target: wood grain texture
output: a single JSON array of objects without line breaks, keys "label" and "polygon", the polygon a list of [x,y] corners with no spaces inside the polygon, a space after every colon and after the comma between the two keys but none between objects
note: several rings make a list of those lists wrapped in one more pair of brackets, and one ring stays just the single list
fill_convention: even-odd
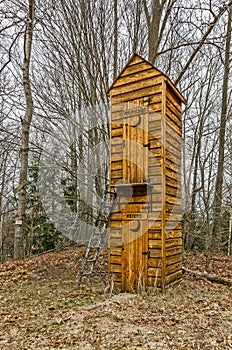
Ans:
[{"label": "wood grain texture", "polygon": [[[111,185],[117,185],[120,201],[120,208],[115,208],[116,212],[112,213],[109,224],[109,273],[114,282],[124,291],[131,291],[147,285],[163,287],[181,278],[182,272],[182,237],[181,180],[181,153],[182,141],[181,137],[182,121],[182,111],[181,104],[185,100],[165,75],[140,57],[135,55],[122,72],[114,83],[110,91],[111,114],[110,135],[111,135],[110,176]],[[152,191],[148,194],[148,188],[146,184],[148,180]]]},{"label": "wood grain texture", "polygon": [[158,84],[154,86],[151,83],[151,85],[146,87],[145,85],[142,87],[138,89],[136,87],[136,90],[131,89],[131,91],[124,93],[118,93],[114,96],[112,98],[112,103],[120,103],[128,101],[132,101],[130,102],[136,101],[140,98],[143,97],[147,97],[153,95],[154,93],[158,93],[161,92],[161,84]]},{"label": "wood grain texture", "polygon": [[129,74],[121,76],[115,83],[113,86],[113,88],[115,88],[119,86],[125,85],[148,79],[148,78],[161,77],[161,76],[160,72],[157,71],[152,68],[148,68],[148,69],[136,72],[133,72]]}]

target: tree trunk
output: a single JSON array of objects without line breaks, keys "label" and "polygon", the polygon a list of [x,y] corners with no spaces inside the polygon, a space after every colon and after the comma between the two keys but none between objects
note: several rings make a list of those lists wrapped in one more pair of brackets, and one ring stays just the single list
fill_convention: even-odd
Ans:
[{"label": "tree trunk", "polygon": [[118,70],[117,61],[118,63],[118,1],[116,0],[114,0],[114,65],[113,70],[114,68],[113,74],[113,78],[116,79]]},{"label": "tree trunk", "polygon": [[23,256],[23,233],[25,221],[26,203],[26,190],[28,167],[29,140],[29,136],[31,123],[33,112],[33,103],[30,80],[30,64],[33,32],[34,20],[35,4],[34,0],[29,0],[28,9],[28,17],[25,31],[24,42],[24,49],[23,72],[23,80],[24,92],[26,103],[26,110],[24,118],[22,120],[22,135],[20,157],[21,155],[20,173],[18,191],[18,201],[17,216],[15,224],[14,254],[15,259],[21,259]]},{"label": "tree trunk", "polygon": [[149,52],[148,59],[153,65],[154,63],[157,52],[159,43],[159,34],[161,19],[162,11],[162,7],[159,0],[153,0],[151,13],[149,16],[146,1],[144,1],[145,12],[147,21],[148,29],[148,42]]},{"label": "tree trunk", "polygon": [[221,234],[221,229],[222,221],[221,223],[222,200],[222,190],[223,180],[224,164],[225,142],[225,135],[227,114],[228,104],[227,106],[228,90],[229,79],[230,63],[230,54],[231,32],[231,23],[232,5],[230,5],[228,16],[227,36],[226,40],[225,61],[224,74],[223,81],[222,102],[220,123],[219,144],[219,150],[217,170],[215,189],[213,209],[214,211],[213,221],[212,240],[212,248],[214,252],[220,252]]},{"label": "tree trunk", "polygon": [[8,154],[6,153],[4,160],[1,166],[1,171],[2,177],[1,182],[0,201],[0,255],[1,259],[0,262],[2,263],[4,260],[4,244],[5,236],[3,228],[4,215],[3,202],[4,193],[6,178],[6,170],[8,159]]},{"label": "tree trunk", "polygon": [[230,211],[229,224],[229,230],[228,245],[228,253],[227,251],[228,256],[229,256],[231,252],[231,248],[232,234],[232,207]]}]

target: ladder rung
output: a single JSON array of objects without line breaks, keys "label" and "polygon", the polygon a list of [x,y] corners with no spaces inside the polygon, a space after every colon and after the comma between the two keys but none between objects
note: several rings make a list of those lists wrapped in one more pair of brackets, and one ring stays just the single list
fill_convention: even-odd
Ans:
[{"label": "ladder rung", "polygon": [[93,273],[91,272],[87,272],[89,273],[84,273],[80,276],[82,277],[89,276]]},{"label": "ladder rung", "polygon": [[104,218],[101,219],[100,217],[95,220],[99,222],[100,221],[101,222],[108,221],[108,219]]},{"label": "ladder rung", "polygon": [[[95,224],[87,248],[81,271],[78,279],[77,286],[79,287],[81,283],[83,277],[90,277],[92,274],[95,262],[96,262],[99,251],[101,246],[102,238],[104,238],[111,211],[113,207],[115,198],[117,197],[116,191],[111,191],[106,189],[101,203],[98,212],[97,216],[95,219]],[[89,259],[91,249],[95,249],[93,257],[95,258]],[[112,194],[114,199],[107,198],[107,194]],[[89,269],[89,272],[83,272]],[[93,264],[89,267],[88,264]]]},{"label": "ladder rung", "polygon": [[101,207],[101,210],[103,208],[107,209],[105,208],[111,209],[112,207],[112,205],[104,205],[104,203]]},{"label": "ladder rung", "polygon": [[103,235],[99,234],[97,235],[93,237],[92,236],[89,242],[90,247],[92,243],[93,245],[94,241],[95,243],[100,241],[102,236]]},{"label": "ladder rung", "polygon": [[105,193],[116,195],[116,192],[112,191],[106,191]]}]

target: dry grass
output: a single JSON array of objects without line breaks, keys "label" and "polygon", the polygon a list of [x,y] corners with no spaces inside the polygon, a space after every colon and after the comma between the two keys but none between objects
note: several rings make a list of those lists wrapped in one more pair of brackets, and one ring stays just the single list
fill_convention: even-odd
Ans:
[{"label": "dry grass", "polygon": [[[1,286],[0,302],[1,310],[0,349],[44,349],[78,349],[83,350],[98,349],[141,349],[145,350],[184,349],[232,349],[232,319],[231,290],[227,287],[185,275],[181,283],[167,290],[162,294],[155,289],[150,289],[139,294],[123,293],[119,294],[111,293],[105,284],[107,263],[104,254],[99,257],[96,269],[97,273],[88,286],[82,285],[80,290],[76,290],[76,281],[77,269],[83,258],[83,249],[70,248],[66,250],[32,257],[20,262],[8,261],[0,267]],[[212,259],[209,268],[211,273],[216,273],[231,278],[232,271],[231,258],[220,256]],[[205,256],[188,254],[185,258],[185,266],[191,269],[204,269]]]}]

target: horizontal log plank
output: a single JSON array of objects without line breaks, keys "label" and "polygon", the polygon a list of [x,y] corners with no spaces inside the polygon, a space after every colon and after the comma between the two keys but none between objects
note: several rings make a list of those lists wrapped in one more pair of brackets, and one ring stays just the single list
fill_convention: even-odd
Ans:
[{"label": "horizontal log plank", "polygon": [[132,59],[127,66],[125,70],[127,69],[127,67],[133,66],[138,64],[139,63],[143,63],[143,62],[147,64],[147,65],[151,67],[151,65],[146,62],[144,62],[144,61],[140,56],[136,55],[132,58]]},{"label": "horizontal log plank", "polygon": [[179,126],[183,125],[182,124],[182,121],[181,114],[177,113],[173,107],[172,105],[171,107],[169,102],[167,102],[166,111],[167,115]]},{"label": "horizontal log plank", "polygon": [[179,158],[181,158],[181,154],[182,148],[176,145],[174,139],[168,138],[166,138],[166,143],[165,145],[166,153],[170,153]]},{"label": "horizontal log plank", "polygon": [[[155,134],[151,139],[151,137],[149,138],[150,140],[149,150],[156,149],[155,153],[161,154],[161,149],[163,145],[162,144],[161,137],[160,139],[155,137],[154,138]],[[151,159],[153,155],[149,154],[149,158]]]},{"label": "horizontal log plank", "polygon": [[172,113],[168,110],[166,110],[165,120],[169,121],[168,122],[168,124],[170,124],[175,127],[176,132],[180,135],[180,133],[182,125],[178,118]]},{"label": "horizontal log plank", "polygon": [[181,174],[179,174],[175,171],[170,170],[172,169],[166,168],[166,177],[168,177],[168,178],[176,180],[180,182],[181,180]]},{"label": "horizontal log plank", "polygon": [[152,287],[153,288],[160,288],[162,286],[162,282],[160,277],[156,278],[150,277],[148,277],[148,286]]},{"label": "horizontal log plank", "polygon": [[120,264],[110,264],[110,272],[113,273],[122,273],[122,265]]},{"label": "horizontal log plank", "polygon": [[[149,234],[149,238],[151,238],[156,239],[157,235],[159,235],[157,236],[161,235],[162,230],[160,229],[149,228],[148,232]],[[154,235],[156,236],[153,236]]]},{"label": "horizontal log plank", "polygon": [[124,213],[138,213],[143,211],[144,204],[132,204],[128,203],[125,207],[122,208],[121,212]]},{"label": "horizontal log plank", "polygon": [[133,74],[124,75],[118,78],[114,84],[112,90],[116,87],[124,85],[146,79],[150,77],[154,78],[155,77],[161,77],[161,73],[155,70],[151,67],[148,68],[148,69],[137,72],[131,73]]},{"label": "horizontal log plank", "polygon": [[149,123],[149,132],[154,131],[160,131],[161,134],[161,118],[162,117],[158,116],[157,120],[152,120],[150,117],[149,120],[150,118]]},{"label": "horizontal log plank", "polygon": [[[122,96],[131,95],[131,93],[135,93],[137,91],[141,91],[145,88],[153,87],[153,93],[157,93],[162,91],[161,79],[157,79],[153,77],[145,80],[139,81],[134,82],[126,85],[120,86],[113,88],[111,92],[112,100],[114,103],[115,101],[115,97],[119,95],[124,95]],[[141,97],[141,94],[136,97]],[[134,100],[135,96],[133,96]],[[130,99],[129,97],[128,100]]]},{"label": "horizontal log plank", "polygon": [[159,267],[155,267],[151,266],[153,267],[148,266],[148,277],[153,277],[151,278],[155,279],[159,277],[161,277],[161,268]]},{"label": "horizontal log plank", "polygon": [[180,246],[181,248],[182,244],[182,238],[176,238],[172,239],[168,238],[170,239],[166,239],[165,245],[166,249]]},{"label": "horizontal log plank", "polygon": [[122,171],[123,170],[111,170],[111,177],[112,181],[114,179],[122,179],[122,174],[123,176]]},{"label": "horizontal log plank", "polygon": [[120,229],[110,228],[109,233],[110,231],[110,235],[109,240],[113,239],[111,240],[117,240],[121,239],[122,231],[120,227]]},{"label": "horizontal log plank", "polygon": [[[165,203],[170,204],[173,206],[174,205],[179,205],[177,204],[181,205],[181,197],[169,195],[170,194],[166,194],[165,199]],[[173,207],[170,207],[170,210],[167,211],[173,211]],[[181,208],[180,209],[181,211]]]},{"label": "horizontal log plank", "polygon": [[161,174],[150,174],[149,172],[149,176],[150,182],[152,185],[153,186],[157,184],[157,185],[161,183],[162,179]]},{"label": "horizontal log plank", "polygon": [[151,68],[151,65],[146,62],[142,62],[142,61],[139,63],[130,65],[119,75],[122,77],[133,74],[139,72],[141,72],[150,68]]},{"label": "horizontal log plank", "polygon": [[161,166],[160,166],[156,164],[156,166],[149,164],[149,177],[151,177],[157,175],[161,175],[163,172]]},{"label": "horizontal log plank", "polygon": [[181,160],[182,150],[181,148],[177,149],[173,146],[169,146],[171,145],[167,143],[169,142],[166,142],[165,150],[166,152],[166,160],[168,160],[170,162],[175,163],[176,168],[182,169],[181,168]]},{"label": "horizontal log plank", "polygon": [[123,147],[123,138],[119,136],[111,138],[111,146],[113,151],[114,151],[114,147],[118,145],[121,145],[119,146]]},{"label": "horizontal log plank", "polygon": [[171,109],[175,109],[176,111],[180,116],[181,118],[182,110],[181,104],[177,96],[174,95],[172,91],[168,88],[167,87],[166,94],[166,101],[168,102],[166,102],[169,107],[169,102],[171,105]]},{"label": "horizontal log plank", "polygon": [[173,282],[176,281],[182,277],[182,270],[175,272],[167,276],[166,276],[165,281],[168,285],[169,284]]},{"label": "horizontal log plank", "polygon": [[161,87],[161,85],[156,85],[154,86],[144,87],[140,89],[126,93],[122,93],[112,97],[112,103],[115,103],[127,101],[131,101],[136,100],[141,97],[146,97],[150,95],[154,94],[160,91]]},{"label": "horizontal log plank", "polygon": [[181,149],[182,147],[182,139],[180,135],[174,130],[173,129],[167,122],[166,125],[166,139],[172,143],[177,149]]},{"label": "horizontal log plank", "polygon": [[[165,226],[168,233],[169,232],[172,230],[177,230],[181,229],[182,226],[182,217],[179,213],[178,215],[178,219],[174,220],[175,219],[170,220],[170,216],[168,221],[167,219]],[[174,217],[172,216],[171,216],[172,218]],[[175,216],[177,215],[176,213]],[[179,219],[180,217],[181,219]]]},{"label": "horizontal log plank", "polygon": [[121,256],[118,256],[110,255],[109,261],[110,259],[110,264],[115,265],[120,265],[122,263],[122,259]]},{"label": "horizontal log plank", "polygon": [[166,183],[167,185],[172,187],[178,189],[181,187],[181,183],[180,183],[179,179],[174,179],[166,175],[165,177]]},{"label": "horizontal log plank", "polygon": [[[109,256],[122,256],[122,246],[120,245],[118,246],[109,246],[108,249]],[[113,237],[112,241],[119,242],[121,242],[121,236],[120,239],[114,239]]]},{"label": "horizontal log plank", "polygon": [[177,223],[176,228],[174,227],[175,228],[171,231],[167,231],[166,229],[166,240],[169,239],[176,239],[178,238],[182,240],[182,232],[181,228],[178,228],[178,224]]},{"label": "horizontal log plank", "polygon": [[154,277],[154,279],[157,275],[157,277],[161,276],[161,259],[149,259],[148,268],[148,276],[150,277]]},{"label": "horizontal log plank", "polygon": [[[153,148],[162,147],[162,139],[161,130],[157,131],[159,132],[149,132],[148,137],[148,141],[150,142],[149,149],[153,147],[151,147],[151,143],[153,142],[156,142],[157,144],[156,146],[155,144]],[[151,158],[150,152],[148,156]]]},{"label": "horizontal log plank", "polygon": [[171,186],[167,185],[166,186],[166,194],[172,196],[179,196],[177,195],[181,194],[181,193],[180,189],[182,188],[175,188]]},{"label": "horizontal log plank", "polygon": [[122,226],[122,221],[118,221],[114,220],[111,219],[109,223],[109,228],[121,228]]},{"label": "horizontal log plank", "polygon": [[182,254],[177,254],[179,255],[170,256],[166,257],[166,264],[169,265],[180,262],[182,262]]},{"label": "horizontal log plank", "polygon": [[[115,221],[119,220],[118,221],[122,220],[122,213],[120,212],[116,212],[118,213],[112,213],[111,216],[111,220],[117,220]],[[116,209],[118,207],[117,203],[115,203]]]},{"label": "horizontal log plank", "polygon": [[118,162],[122,161],[122,154],[118,153],[113,153],[111,156],[111,162]]},{"label": "horizontal log plank", "polygon": [[111,170],[122,170],[122,161],[111,161],[111,166],[110,164]]},{"label": "horizontal log plank", "polygon": [[166,212],[166,216],[165,221],[166,229],[168,232],[172,230],[179,229],[180,229],[180,227],[179,223],[183,222],[182,221],[182,213],[177,213],[173,211],[173,212],[170,213]]},{"label": "horizontal log plank", "polygon": [[162,244],[161,235],[159,238],[161,239],[152,239],[150,237],[148,243],[149,249],[161,249],[162,245]]},{"label": "horizontal log plank", "polygon": [[171,100],[167,94],[166,105],[166,106],[169,110],[173,112],[179,120],[180,121],[182,120],[182,116],[181,107],[179,104],[174,104],[172,98]]},{"label": "horizontal log plank", "polygon": [[122,150],[123,152],[122,141],[121,144],[117,144],[113,145],[113,147],[111,149],[111,155],[117,154],[117,157],[120,153],[121,158],[121,160],[123,155]]},{"label": "horizontal log plank", "polygon": [[169,275],[182,270],[182,262],[180,262],[170,265],[166,266],[166,275]]},{"label": "horizontal log plank", "polygon": [[180,137],[182,134],[181,129],[181,125],[178,125],[174,120],[173,122],[172,118],[170,118],[168,114],[166,114],[165,119],[166,120],[166,124],[170,124],[168,125],[173,128],[173,130],[179,134]]},{"label": "horizontal log plank", "polygon": [[179,174],[181,174],[181,162],[177,162],[173,159],[171,157],[171,159],[168,157],[166,157],[166,167],[171,170],[177,172]]},{"label": "horizontal log plank", "polygon": [[174,255],[181,254],[182,252],[182,246],[176,246],[178,247],[167,248],[166,251],[166,257],[172,256]]},{"label": "horizontal log plank", "polygon": [[[149,232],[148,236],[149,235],[148,245],[150,246],[150,243],[149,242],[154,240],[158,240],[160,239],[161,241],[162,235],[162,234],[157,231],[158,232],[153,233],[155,232],[151,233]],[[160,227],[161,229],[161,226]]]},{"label": "horizontal log plank", "polygon": [[[123,135],[123,127],[122,129],[121,124],[116,124],[116,125],[120,125],[118,127],[111,130],[111,138],[117,137],[121,137],[122,139]],[[115,123],[114,125],[115,127]]]},{"label": "horizontal log plank", "polygon": [[166,266],[166,277],[177,272],[180,272],[182,275],[182,262],[180,262],[170,265]]},{"label": "horizontal log plank", "polygon": [[159,248],[150,248],[150,258],[149,260],[153,258],[160,258],[161,256],[161,247]]}]

